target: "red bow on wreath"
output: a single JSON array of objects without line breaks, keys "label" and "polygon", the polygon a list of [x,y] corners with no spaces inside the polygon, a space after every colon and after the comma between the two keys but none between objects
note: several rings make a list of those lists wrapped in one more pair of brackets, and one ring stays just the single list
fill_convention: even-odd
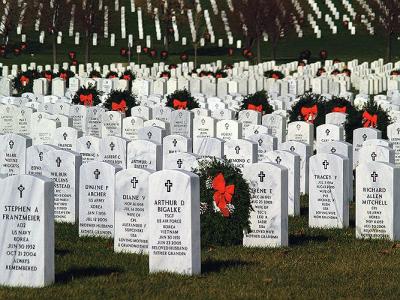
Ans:
[{"label": "red bow on wreath", "polygon": [[45,74],[45,78],[49,81],[53,80],[52,79],[52,75],[50,74]]},{"label": "red bow on wreath", "polygon": [[60,73],[60,76],[59,77],[65,80],[67,79],[67,73]]},{"label": "red bow on wreath", "polygon": [[125,112],[127,107],[126,105],[126,101],[125,100],[121,100],[121,102],[119,104],[114,102],[112,104],[112,110],[114,111],[118,111]]},{"label": "red bow on wreath", "polygon": [[334,107],[332,110],[332,112],[346,113],[347,109],[347,107],[345,106],[341,107]]},{"label": "red bow on wreath", "polygon": [[123,79],[126,80],[130,81],[131,80],[131,76],[129,75],[123,75]]},{"label": "red bow on wreath", "polygon": [[216,74],[216,78],[222,78],[222,74]]},{"label": "red bow on wreath", "polygon": [[173,106],[174,108],[179,110],[180,109],[186,109],[187,105],[187,101],[181,101],[177,99],[174,99],[173,102]]},{"label": "red bow on wreath", "polygon": [[376,127],[378,119],[378,118],[377,114],[371,115],[366,110],[363,114],[363,127]]},{"label": "red bow on wreath", "polygon": [[273,73],[271,77],[271,78],[276,79],[280,79],[280,76],[278,74],[274,73]]},{"label": "red bow on wreath", "polygon": [[23,76],[20,77],[20,81],[23,86],[26,86],[29,82],[30,81],[29,77],[27,77],[23,75]]},{"label": "red bow on wreath", "polygon": [[249,110],[253,110],[255,111],[262,112],[263,107],[264,106],[260,105],[257,106],[253,104],[249,104],[248,107]]},{"label": "red bow on wreath", "polygon": [[80,102],[81,102],[86,106],[92,106],[93,104],[93,96],[92,94],[86,95],[81,94],[79,97],[80,98]]},{"label": "red bow on wreath", "polygon": [[310,107],[302,107],[301,109],[301,113],[303,117],[303,119],[307,122],[313,123],[316,115],[318,112],[318,108],[316,104],[314,106]]},{"label": "red bow on wreath", "polygon": [[230,185],[226,186],[226,183],[224,177],[222,173],[220,173],[213,179],[212,186],[215,191],[213,198],[217,206],[220,210],[223,216],[225,217],[229,217],[230,215],[229,209],[227,208],[227,204],[229,204],[232,200],[233,195],[235,190],[235,186],[234,185]]}]

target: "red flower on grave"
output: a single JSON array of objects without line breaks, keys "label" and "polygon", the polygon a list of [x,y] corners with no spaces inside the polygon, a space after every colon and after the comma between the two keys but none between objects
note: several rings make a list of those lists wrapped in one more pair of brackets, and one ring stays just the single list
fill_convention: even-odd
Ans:
[{"label": "red flower on grave", "polygon": [[332,110],[332,112],[346,113],[347,109],[347,107],[345,106],[341,107],[334,107]]},{"label": "red flower on grave", "polygon": [[377,114],[371,115],[366,110],[363,114],[363,127],[371,127],[375,128],[377,125],[378,120],[378,116]]},{"label": "red flower on grave", "polygon": [[212,184],[212,186],[215,191],[213,198],[216,205],[220,210],[221,214],[225,217],[229,217],[230,216],[230,212],[227,206],[232,200],[233,195],[235,190],[235,186],[234,185],[230,185],[226,186],[225,178],[224,177],[222,173],[220,173],[213,179]]},{"label": "red flower on grave", "polygon": [[125,112],[127,108],[126,101],[123,99],[122,99],[119,104],[114,102],[112,104],[112,110],[115,111]]},{"label": "red flower on grave", "polygon": [[302,107],[300,112],[303,117],[304,121],[308,122],[313,124],[314,121],[318,112],[318,108],[316,104],[311,107]]},{"label": "red flower on grave", "polygon": [[93,95],[91,94],[85,95],[81,94],[79,97],[81,103],[82,101],[83,105],[88,106],[92,106],[93,104]]},{"label": "red flower on grave", "polygon": [[180,110],[181,109],[186,109],[187,105],[187,101],[181,101],[178,99],[174,99],[173,101],[173,105],[174,109]]},{"label": "red flower on grave", "polygon": [[257,105],[251,104],[248,105],[248,110],[252,110],[260,112],[262,112],[263,108],[263,106],[261,105],[255,106]]}]

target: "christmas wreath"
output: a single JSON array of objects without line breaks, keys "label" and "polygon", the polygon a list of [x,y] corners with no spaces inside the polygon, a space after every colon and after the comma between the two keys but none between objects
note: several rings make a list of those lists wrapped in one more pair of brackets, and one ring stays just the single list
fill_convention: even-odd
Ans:
[{"label": "christmas wreath", "polygon": [[52,81],[57,75],[50,70],[45,70],[47,71],[42,72],[41,77],[44,78],[51,83]]},{"label": "christmas wreath", "polygon": [[331,75],[337,75],[341,74],[340,70],[338,69],[334,69],[331,73]]},{"label": "christmas wreath", "polygon": [[268,78],[279,79],[283,79],[285,77],[283,73],[279,71],[275,70],[264,71],[264,76]]},{"label": "christmas wreath", "polygon": [[169,78],[171,77],[171,73],[168,71],[163,71],[162,73],[161,71],[160,78],[170,79]]},{"label": "christmas wreath", "polygon": [[250,231],[250,224],[249,220],[251,208],[249,185],[243,178],[241,170],[226,162],[213,159],[211,160],[204,160],[199,163],[199,169],[194,171],[200,176],[200,195],[201,243],[203,247],[214,245],[228,246],[233,245],[240,245],[243,241],[243,230]]},{"label": "christmas wreath", "polygon": [[183,109],[186,110],[191,110],[195,108],[199,108],[199,105],[195,98],[191,96],[190,92],[185,89],[183,90],[178,90],[173,93],[168,95],[167,98],[166,106],[169,107],[173,108],[177,110]]},{"label": "christmas wreath", "polygon": [[352,105],[350,101],[346,100],[345,98],[337,97],[333,97],[332,99],[326,102],[325,107],[325,113],[327,114],[333,112],[346,113],[347,117],[346,122],[344,128],[346,132],[346,141],[352,144],[353,138],[353,131],[361,126],[361,115],[357,109]]},{"label": "christmas wreath", "polygon": [[317,72],[316,76],[319,77],[327,72],[326,71],[324,68],[319,68],[317,71]]},{"label": "christmas wreath", "polygon": [[136,78],[134,74],[133,74],[131,70],[128,70],[124,71],[120,78],[121,79],[126,80],[130,83]]},{"label": "christmas wreath", "polygon": [[93,79],[96,78],[102,78],[102,76],[100,72],[96,70],[92,70],[89,75],[89,77]]},{"label": "christmas wreath", "polygon": [[212,76],[213,74],[212,72],[203,70],[203,72],[202,70],[199,74],[199,77],[205,77]]},{"label": "christmas wreath", "polygon": [[226,73],[224,70],[219,69],[213,74],[215,78],[224,78],[228,77],[227,71]]},{"label": "christmas wreath", "polygon": [[134,95],[128,90],[113,90],[109,95],[104,103],[104,107],[109,110],[114,111],[118,111],[125,114],[126,117],[130,117],[131,113],[131,108],[137,105],[136,99]]},{"label": "christmas wreath", "polygon": [[273,107],[269,104],[267,92],[264,90],[257,92],[253,94],[248,95],[244,98],[242,103],[241,110],[254,110],[262,113],[263,115],[272,113],[273,111]]},{"label": "christmas wreath", "polygon": [[370,127],[371,128],[375,128],[381,131],[383,139],[387,139],[387,128],[392,122],[391,118],[387,111],[383,109],[371,98],[361,109],[362,124],[361,126],[366,128]]},{"label": "christmas wreath", "polygon": [[117,78],[119,77],[117,72],[113,71],[110,71],[106,76],[107,79],[112,79]]},{"label": "christmas wreath", "polygon": [[390,73],[391,76],[399,76],[400,74],[400,69],[396,69],[398,70],[392,70]]},{"label": "christmas wreath", "polygon": [[75,94],[72,100],[72,103],[87,106],[96,106],[101,103],[100,97],[102,94],[102,92],[98,91],[93,84],[89,84],[87,87],[83,86],[79,88],[77,92]]},{"label": "christmas wreath", "polygon": [[75,73],[69,70],[62,69],[61,68],[57,74],[57,78],[58,77],[66,81],[66,87],[69,87],[69,79],[75,76]]},{"label": "christmas wreath", "polygon": [[17,75],[13,80],[13,88],[17,91],[17,95],[20,95],[24,93],[31,92],[33,91],[33,83],[34,79],[40,78],[37,72],[32,70],[27,70],[29,71],[22,72],[17,74]]},{"label": "christmas wreath", "polygon": [[301,96],[299,100],[293,105],[291,110],[289,113],[289,118],[290,122],[300,121],[304,121],[314,125],[314,130],[316,127],[325,123],[325,104],[322,96],[308,92]]}]

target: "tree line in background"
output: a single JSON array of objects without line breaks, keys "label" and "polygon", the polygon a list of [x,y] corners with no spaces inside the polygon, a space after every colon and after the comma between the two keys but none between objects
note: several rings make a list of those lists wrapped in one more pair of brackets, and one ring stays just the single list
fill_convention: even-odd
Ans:
[{"label": "tree line in background", "polygon": [[[20,26],[24,29],[36,30],[45,32],[47,40],[51,40],[53,57],[53,63],[57,63],[57,39],[60,31],[65,34],[72,28],[73,32],[79,32],[84,41],[85,49],[85,63],[89,62],[92,42],[95,34],[99,40],[107,36],[104,26],[105,23],[112,24],[111,20],[120,26],[120,14],[115,9],[115,0],[0,0],[0,33],[2,48],[6,48],[10,41],[11,33]],[[292,0],[232,0],[233,10],[226,10],[231,30],[234,36],[243,37],[243,48],[253,55],[251,49],[255,49],[256,62],[261,62],[262,52],[261,43],[264,39],[269,43],[271,50],[271,56],[276,60],[278,44],[280,40],[295,32],[294,22],[306,27],[305,17],[308,12],[299,10]],[[164,51],[168,51],[170,45],[174,40],[173,21],[180,27],[185,26],[189,29],[188,13],[190,9],[192,16],[192,31],[188,37],[193,48],[195,64],[197,65],[197,55],[201,40],[210,41],[210,33],[207,29],[204,12],[194,0],[135,0],[136,7],[142,7],[143,12],[153,19],[158,18],[163,39]],[[400,36],[400,0],[367,0],[368,4],[373,8],[375,16],[372,20],[378,34],[386,37],[387,43],[387,59],[391,60],[393,49],[393,41]],[[215,0],[219,6],[226,5],[226,0]],[[307,8],[306,0],[299,0],[303,8]],[[357,16],[356,22],[362,22]]]}]

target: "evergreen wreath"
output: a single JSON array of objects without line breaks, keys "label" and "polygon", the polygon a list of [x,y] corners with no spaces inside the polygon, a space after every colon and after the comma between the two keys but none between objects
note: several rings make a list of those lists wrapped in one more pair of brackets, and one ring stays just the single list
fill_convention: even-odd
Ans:
[{"label": "evergreen wreath", "polygon": [[228,76],[227,72],[223,70],[219,69],[212,75],[216,78],[227,78]]},{"label": "evergreen wreath", "polygon": [[332,99],[326,102],[325,107],[325,112],[326,114],[334,112],[345,113],[347,114],[346,122],[344,127],[346,134],[346,141],[352,144],[353,138],[353,131],[361,126],[362,122],[362,118],[360,113],[351,103],[351,102],[341,97],[333,97]]},{"label": "evergreen wreath", "polygon": [[33,85],[34,79],[40,78],[37,72],[32,70],[28,70],[23,72],[18,73],[16,77],[15,76],[12,83],[13,89],[17,90],[17,96],[21,95],[21,94],[29,92],[33,92]]},{"label": "evergreen wreath", "polygon": [[57,75],[50,70],[46,70],[41,73],[41,77],[46,79],[51,84],[52,81]]},{"label": "evergreen wreath", "polygon": [[111,92],[104,103],[104,107],[109,110],[112,111],[118,111],[125,114],[126,118],[131,116],[131,108],[138,105],[137,104],[136,97],[132,94],[130,90],[112,90]]},{"label": "evergreen wreath", "polygon": [[382,109],[382,107],[377,104],[372,98],[362,107],[360,114],[362,119],[361,127],[369,128],[375,128],[381,131],[383,139],[387,139],[387,127],[392,123],[392,119],[386,110]]},{"label": "evergreen wreath", "polygon": [[257,92],[253,94],[250,94],[245,97],[242,102],[241,110],[254,110],[262,113],[262,115],[270,114],[273,112],[273,108],[270,104],[268,100],[268,96],[266,91],[262,90]]},{"label": "evergreen wreath", "polygon": [[315,94],[308,92],[301,96],[299,100],[293,105],[291,111],[289,111],[289,122],[304,121],[309,123],[314,124],[314,130],[316,130],[316,127],[320,125],[325,124],[325,114],[326,116],[324,98],[320,95]]},{"label": "evergreen wreath", "polygon": [[107,75],[106,76],[107,80],[108,79],[118,78],[119,77],[117,72],[113,71],[109,71]]},{"label": "evergreen wreath", "polygon": [[392,70],[390,73],[391,76],[399,76],[400,74],[400,69],[394,69],[396,70]]},{"label": "evergreen wreath", "polygon": [[168,95],[167,98],[166,106],[169,107],[173,108],[177,110],[183,109],[186,110],[191,110],[195,108],[199,108],[199,105],[197,101],[190,93],[190,92],[185,89],[181,90],[178,90],[173,93]]},{"label": "evergreen wreath", "polygon": [[268,70],[270,71],[265,71],[264,73],[264,77],[276,79],[283,79],[285,77],[283,73],[277,70]]},{"label": "evergreen wreath", "polygon": [[93,79],[96,78],[102,78],[102,76],[100,72],[96,70],[92,70],[89,75],[89,77]]},{"label": "evergreen wreath", "polygon": [[163,71],[162,73],[161,71],[160,78],[164,78],[169,79],[171,77],[171,73],[168,71]]},{"label": "evergreen wreath", "polygon": [[66,81],[66,86],[68,89],[69,85],[69,79],[75,76],[75,73],[67,69],[60,69],[58,73],[57,72],[57,77],[58,77]]},{"label": "evergreen wreath", "polygon": [[75,94],[72,100],[72,103],[78,105],[82,105],[91,107],[92,106],[96,106],[101,103],[100,97],[102,94],[102,92],[97,90],[94,85],[90,84],[87,87],[83,86],[79,88],[77,92]]},{"label": "evergreen wreath", "polygon": [[215,158],[210,160],[204,160],[199,163],[199,167],[195,172],[200,176],[200,195],[201,243],[204,248],[213,245],[227,246],[234,245],[241,245],[243,241],[243,230],[250,231],[250,224],[249,220],[251,208],[249,185],[242,177],[241,170],[226,161],[216,160]]},{"label": "evergreen wreath", "polygon": [[120,79],[127,80],[130,84],[134,79],[135,81],[136,77],[134,73],[130,70],[125,70],[127,71],[124,71],[120,78]]}]

